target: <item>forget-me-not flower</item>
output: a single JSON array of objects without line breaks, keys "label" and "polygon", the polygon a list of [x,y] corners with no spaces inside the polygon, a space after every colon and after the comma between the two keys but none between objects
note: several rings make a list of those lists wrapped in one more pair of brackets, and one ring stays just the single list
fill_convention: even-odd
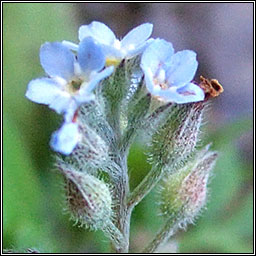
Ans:
[{"label": "forget-me-not flower", "polygon": [[168,102],[183,103],[196,102],[204,100],[204,91],[198,86],[191,82],[196,72],[198,65],[195,52],[189,50],[185,50],[174,53],[174,50],[172,44],[162,39],[155,39],[142,54],[141,67],[144,73],[146,85],[149,92],[160,100]]},{"label": "forget-me-not flower", "polygon": [[79,128],[77,123],[75,122],[64,122],[64,123],[61,128],[53,133],[51,138],[50,145],[54,151],[67,155],[69,155],[73,151],[79,141],[81,136],[79,132]]},{"label": "forget-me-not flower", "polygon": [[[116,65],[123,59],[128,59],[133,57],[143,52],[146,47],[153,39],[147,39],[151,36],[153,25],[149,23],[145,23],[135,28],[128,33],[122,40],[118,40],[113,32],[109,27],[104,24],[100,22],[94,21],[88,25],[84,25],[79,28],[79,40],[81,41],[88,36],[91,37],[101,45],[105,55],[107,59],[106,61],[107,65]],[[66,45],[73,50],[77,50],[77,46],[72,43],[67,41],[63,41],[63,44]]]},{"label": "forget-me-not flower", "polygon": [[40,61],[42,66],[49,77],[46,77],[33,80],[29,83],[27,88],[26,97],[35,102],[48,105],[58,113],[60,114],[64,114],[66,122],[71,122],[78,107],[83,103],[93,100],[95,96],[92,91],[99,82],[111,74],[115,68],[109,67],[103,70],[105,63],[105,56],[99,44],[94,41],[91,37],[87,37],[82,40],[78,47],[77,58],[75,56],[66,46],[59,42],[47,43],[43,44],[40,50]]}]

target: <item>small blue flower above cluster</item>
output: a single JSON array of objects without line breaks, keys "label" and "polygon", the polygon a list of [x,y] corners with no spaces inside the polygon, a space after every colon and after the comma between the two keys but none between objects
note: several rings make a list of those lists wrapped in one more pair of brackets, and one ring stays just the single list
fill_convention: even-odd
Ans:
[{"label": "small blue flower above cluster", "polygon": [[198,65],[195,52],[189,50],[185,50],[175,53],[172,44],[161,39],[155,39],[147,48],[142,55],[141,63],[141,67],[144,73],[145,77],[146,86],[149,92],[160,100],[167,102],[184,103],[201,101],[204,100],[204,91],[197,85],[191,82],[196,72]]},{"label": "small blue flower above cluster", "polygon": [[[109,27],[104,24],[100,22],[94,21],[88,25],[84,25],[79,28],[79,40],[81,41],[85,38],[89,36],[91,37],[102,46],[103,51],[106,56],[107,64],[118,63],[123,59],[128,59],[133,57],[143,52],[146,47],[153,39],[148,39],[152,33],[153,25],[149,23],[146,23],[139,26],[130,31],[122,40],[118,40],[113,32]],[[77,49],[76,45],[70,42],[64,41],[64,43],[72,49],[75,50]]]}]

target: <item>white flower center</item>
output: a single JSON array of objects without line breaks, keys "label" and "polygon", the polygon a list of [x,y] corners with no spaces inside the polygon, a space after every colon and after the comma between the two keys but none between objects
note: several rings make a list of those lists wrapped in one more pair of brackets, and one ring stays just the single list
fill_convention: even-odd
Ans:
[{"label": "white flower center", "polygon": [[154,79],[153,80],[153,81],[155,85],[156,86],[158,87],[159,85],[160,88],[165,90],[169,88],[169,86],[166,80],[166,73],[164,69],[159,69]]},{"label": "white flower center", "polygon": [[159,83],[164,83],[165,81],[166,76],[165,71],[164,69],[160,69],[159,71],[158,78],[157,76]]}]

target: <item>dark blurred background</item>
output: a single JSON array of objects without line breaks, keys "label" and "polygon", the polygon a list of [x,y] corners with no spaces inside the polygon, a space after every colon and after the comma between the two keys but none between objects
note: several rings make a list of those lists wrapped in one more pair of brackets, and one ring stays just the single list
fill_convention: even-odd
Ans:
[{"label": "dark blurred background", "polygon": [[[175,50],[191,49],[198,53],[199,68],[195,80],[199,80],[200,75],[218,79],[225,89],[224,93],[216,99],[212,100],[211,107],[208,111],[204,128],[204,143],[213,142],[213,149],[220,151],[220,157],[215,169],[210,188],[210,195],[207,209],[197,221],[195,226],[189,226],[187,232],[179,232],[161,252],[200,253],[248,253],[253,251],[253,3],[136,3],[3,3],[3,57],[3,107],[4,156],[3,221],[4,248],[21,248],[35,247],[44,252],[52,253],[83,252],[88,253],[109,251],[108,240],[99,232],[89,232],[74,226],[69,220],[69,215],[63,215],[63,194],[61,178],[52,170],[53,158],[48,144],[52,132],[60,126],[61,118],[44,106],[30,102],[24,96],[28,82],[32,79],[45,75],[39,61],[39,46],[47,41],[58,41],[67,40],[78,42],[77,33],[79,26],[95,20],[103,22],[111,28],[120,39],[133,28],[145,22],[154,23],[153,38],[160,37],[173,43]],[[137,252],[146,245],[158,229],[162,219],[158,214],[156,193],[152,193],[135,209],[132,220],[131,241],[132,251]],[[132,189],[150,168],[145,159],[140,142],[132,147],[129,159]]]}]

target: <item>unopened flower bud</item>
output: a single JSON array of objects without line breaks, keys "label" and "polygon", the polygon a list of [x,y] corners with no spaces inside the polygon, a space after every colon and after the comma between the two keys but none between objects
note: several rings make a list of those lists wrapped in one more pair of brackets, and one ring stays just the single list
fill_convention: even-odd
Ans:
[{"label": "unopened flower bud", "polygon": [[180,105],[175,105],[171,106],[171,110],[169,115],[160,127],[160,128],[156,130],[152,137],[151,157],[153,162],[158,163],[166,168],[171,165],[179,163],[186,160],[191,154],[194,150],[199,138],[200,127],[202,122],[202,118],[206,103],[202,102],[195,103]]},{"label": "unopened flower bud", "polygon": [[102,87],[102,91],[106,101],[106,105],[110,104],[110,108],[121,102],[127,93],[129,82],[128,80],[127,80],[125,67],[126,63],[124,59],[116,68],[114,73],[108,78],[110,79],[105,80]]},{"label": "unopened flower bud", "polygon": [[80,124],[80,130],[81,138],[75,149],[70,156],[70,158],[75,160],[78,164],[79,166],[88,167],[102,167],[105,163],[108,157],[108,147],[105,141],[92,129],[88,126],[84,124]]},{"label": "unopened flower bud", "polygon": [[91,175],[73,170],[74,169],[62,170],[62,171],[66,179],[66,191],[68,208],[70,212],[73,219],[80,224],[92,229],[102,229],[111,221],[112,213],[112,199],[110,190],[108,186],[101,180]]},{"label": "unopened flower bud", "polygon": [[161,210],[164,216],[175,216],[180,218],[184,224],[188,223],[193,222],[193,220],[199,213],[201,209],[205,206],[207,198],[207,186],[210,174],[215,163],[217,158],[217,152],[208,152],[206,148],[198,154],[193,162],[179,171],[175,173],[168,176],[165,180],[162,186],[161,195]]}]

